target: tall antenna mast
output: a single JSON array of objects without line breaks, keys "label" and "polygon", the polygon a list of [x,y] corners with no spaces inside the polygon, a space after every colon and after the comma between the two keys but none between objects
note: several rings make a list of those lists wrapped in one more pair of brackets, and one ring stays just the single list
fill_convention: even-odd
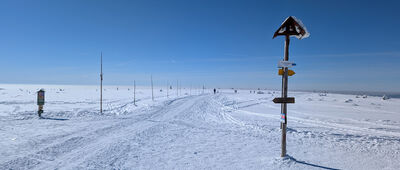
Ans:
[{"label": "tall antenna mast", "polygon": [[101,68],[100,72],[101,70],[100,77],[101,81],[100,84],[100,112],[102,115],[102,90],[103,92],[102,88],[103,76],[103,72],[102,65],[103,67],[102,62],[102,51],[101,53]]}]

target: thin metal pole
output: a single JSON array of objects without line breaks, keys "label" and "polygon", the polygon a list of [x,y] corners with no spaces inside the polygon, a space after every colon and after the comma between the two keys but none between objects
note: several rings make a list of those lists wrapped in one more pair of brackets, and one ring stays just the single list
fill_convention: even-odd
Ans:
[{"label": "thin metal pole", "polygon": [[101,71],[100,76],[101,80],[100,85],[100,112],[102,115],[102,90],[103,92],[102,88],[103,76],[102,61],[102,51],[101,54]]},{"label": "thin metal pole", "polygon": [[182,84],[181,86],[181,80],[179,83],[179,94],[182,95],[182,86],[181,88]]},{"label": "thin metal pole", "polygon": [[167,80],[167,99],[169,96],[169,82]]},{"label": "thin metal pole", "polygon": [[152,101],[154,101],[154,97],[153,88],[153,83],[152,74],[151,77],[151,83],[152,97]]},{"label": "thin metal pole", "polygon": [[[282,133],[282,139],[281,146],[282,148],[281,157],[285,157],[286,155],[286,140],[287,122],[287,103],[282,103],[281,106],[281,111],[285,118],[284,122],[281,123]],[[282,76],[282,98],[287,98],[288,82],[288,69],[286,66],[284,69],[284,73]],[[284,60],[284,61],[288,61],[289,59],[289,47],[290,39],[289,35],[286,35],[285,43]]]},{"label": "thin metal pole", "polygon": [[135,96],[136,90],[136,84],[134,79],[134,105],[136,105],[135,101],[136,103],[136,94]]}]

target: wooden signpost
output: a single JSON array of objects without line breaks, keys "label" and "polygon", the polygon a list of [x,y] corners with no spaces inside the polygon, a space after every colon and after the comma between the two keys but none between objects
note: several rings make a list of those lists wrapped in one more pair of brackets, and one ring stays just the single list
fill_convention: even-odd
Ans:
[{"label": "wooden signpost", "polygon": [[290,36],[294,36],[299,39],[308,38],[309,34],[306,29],[302,24],[301,21],[291,16],[286,19],[274,34],[273,39],[278,36],[285,36],[285,40],[284,59],[278,63],[278,67],[280,67],[279,75],[282,75],[282,94],[281,98],[275,98],[272,102],[281,104],[281,115],[282,123],[281,121],[282,137],[282,141],[281,146],[282,148],[281,157],[286,157],[286,140],[287,118],[287,103],[294,103],[296,99],[287,96],[288,86],[288,76],[294,75],[294,71],[287,68],[297,65],[294,63],[289,61],[289,48]]},{"label": "wooden signpost", "polygon": [[37,99],[38,111],[38,115],[40,119],[41,117],[42,112],[43,114],[43,106],[45,103],[45,91],[42,89],[40,89],[37,93]]}]

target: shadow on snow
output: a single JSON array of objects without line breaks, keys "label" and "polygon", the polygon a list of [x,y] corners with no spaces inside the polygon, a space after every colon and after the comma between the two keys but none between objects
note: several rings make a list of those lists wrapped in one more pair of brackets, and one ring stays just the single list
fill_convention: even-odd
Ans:
[{"label": "shadow on snow", "polygon": [[297,163],[310,166],[323,169],[332,170],[339,170],[339,169],[327,167],[323,166],[310,163],[308,163],[304,161],[300,161],[291,156],[287,155],[286,156],[284,159],[289,159],[287,160],[293,161]]},{"label": "shadow on snow", "polygon": [[39,118],[41,119],[52,120],[63,121],[70,120],[68,119],[60,118],[56,118],[44,117]]}]

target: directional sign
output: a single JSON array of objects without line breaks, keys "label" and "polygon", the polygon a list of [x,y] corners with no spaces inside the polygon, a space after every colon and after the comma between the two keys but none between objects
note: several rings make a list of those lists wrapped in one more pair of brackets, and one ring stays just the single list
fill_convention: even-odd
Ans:
[{"label": "directional sign", "polygon": [[[292,70],[288,70],[288,76],[293,76],[291,75],[297,74]],[[283,75],[284,74],[284,70],[283,69],[279,69],[278,74],[279,75]]]},{"label": "directional sign", "polygon": [[274,98],[273,101],[275,103],[295,103],[295,98],[293,97],[289,97],[287,98]]},{"label": "directional sign", "polygon": [[289,68],[293,66],[297,66],[296,65],[294,62],[288,61],[279,61],[278,63],[278,67],[281,68],[285,68],[285,67]]},{"label": "directional sign", "polygon": [[283,69],[279,69],[278,71],[278,75],[283,75],[284,74],[284,70]]},{"label": "directional sign", "polygon": [[274,34],[273,38],[283,35],[288,36],[294,36],[298,38],[299,39],[301,39],[309,37],[309,34],[307,30],[304,26],[301,21],[292,16],[291,16],[286,19]]}]

